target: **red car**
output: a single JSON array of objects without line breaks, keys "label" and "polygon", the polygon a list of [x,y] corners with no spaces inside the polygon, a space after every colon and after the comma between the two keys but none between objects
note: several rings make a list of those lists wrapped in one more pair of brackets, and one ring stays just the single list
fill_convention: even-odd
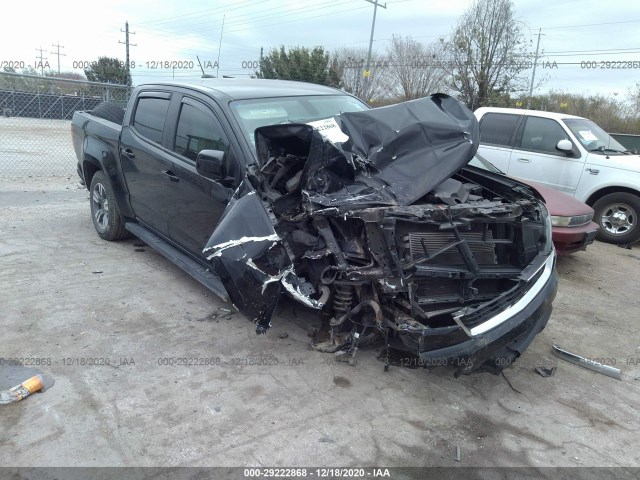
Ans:
[{"label": "red car", "polygon": [[[592,221],[595,211],[589,206],[569,195],[535,182],[517,178],[521,182],[531,186],[537,190],[543,198],[551,217],[552,223],[552,239],[558,255],[565,255],[584,250],[595,240],[599,225]],[[476,157],[470,161],[471,165],[498,173],[504,174],[492,164],[476,153]]]}]

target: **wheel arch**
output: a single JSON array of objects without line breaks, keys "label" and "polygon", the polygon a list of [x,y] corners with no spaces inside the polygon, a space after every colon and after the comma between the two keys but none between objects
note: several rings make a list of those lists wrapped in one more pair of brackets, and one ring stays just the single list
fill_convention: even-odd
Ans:
[{"label": "wheel arch", "polygon": [[87,189],[89,189],[91,184],[92,179],[96,172],[103,169],[99,162],[96,158],[90,155],[85,153],[82,167],[83,175]]},{"label": "wheel arch", "polygon": [[606,195],[613,193],[628,193],[636,196],[640,198],[640,191],[628,187],[614,186],[609,186],[600,189],[590,195],[585,202],[589,206],[593,207],[598,200]]},{"label": "wheel arch", "polygon": [[118,147],[117,140],[115,146],[110,146],[99,139],[91,136],[86,136],[83,148],[83,157],[82,165],[83,177],[89,190],[91,183],[93,177],[97,171],[103,171],[110,182],[121,214],[125,218],[135,218],[135,216],[129,202],[129,195],[116,152]]}]

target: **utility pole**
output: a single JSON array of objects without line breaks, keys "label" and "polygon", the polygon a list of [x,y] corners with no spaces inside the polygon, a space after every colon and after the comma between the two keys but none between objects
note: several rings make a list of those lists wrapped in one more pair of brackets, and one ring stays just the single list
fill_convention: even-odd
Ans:
[{"label": "utility pole", "polygon": [[368,85],[369,80],[371,72],[370,71],[370,66],[372,51],[372,45],[373,41],[377,10],[378,6],[379,6],[385,9],[387,8],[386,2],[384,5],[379,3],[378,4],[378,0],[365,0],[374,5],[374,11],[371,29],[370,40],[369,44],[367,57],[366,68],[363,74],[365,77],[365,86]]},{"label": "utility pole", "polygon": [[44,67],[43,60],[48,60],[48,58],[44,57],[43,58],[42,52],[45,50],[41,48],[37,48],[34,50],[39,51],[40,54],[38,58],[38,56],[35,58],[40,60],[39,65],[40,63],[41,73],[44,77]]},{"label": "utility pole", "polygon": [[59,75],[60,73],[60,56],[66,56],[66,54],[61,54],[60,51],[61,48],[66,48],[58,43],[59,44],[52,44],[53,47],[57,47],[57,52],[49,52],[49,53],[58,55],[57,56],[57,69]]},{"label": "utility pole", "polygon": [[223,19],[221,31],[220,36],[218,52],[218,56],[216,64],[216,78],[219,78],[219,65],[220,59],[221,45],[223,32],[226,15],[227,14],[223,15]]},{"label": "utility pole", "polygon": [[120,30],[125,33],[125,42],[119,41],[119,43],[126,45],[126,63],[125,68],[126,66],[127,80],[127,86],[131,86],[130,62],[130,56],[129,52],[130,46],[137,46],[137,44],[130,44],[129,37],[130,33],[135,35],[135,32],[130,32],[129,29],[128,20],[125,23],[125,30]]},{"label": "utility pole", "polygon": [[539,49],[541,35],[541,29],[539,29],[537,44],[534,62],[531,80],[529,93],[527,101],[527,107],[526,105],[527,111],[530,107],[530,105],[532,94],[537,64]]}]

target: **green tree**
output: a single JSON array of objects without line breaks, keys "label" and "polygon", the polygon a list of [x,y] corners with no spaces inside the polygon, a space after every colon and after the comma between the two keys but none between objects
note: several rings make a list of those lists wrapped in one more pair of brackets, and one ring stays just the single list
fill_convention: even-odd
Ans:
[{"label": "green tree", "polygon": [[490,105],[495,99],[510,94],[525,91],[528,83],[526,79],[520,76],[521,72],[532,66],[532,56],[529,45],[521,31],[520,25],[514,18],[513,2],[509,0],[475,0],[459,20],[450,38],[443,43],[447,55],[444,64],[450,75],[450,86],[472,110],[484,106]]},{"label": "green tree", "polygon": [[112,83],[126,85],[130,83],[131,78],[129,73],[128,73],[124,62],[116,58],[106,57],[99,57],[97,61],[92,62],[89,68],[84,70],[84,72],[88,80],[95,82]]},{"label": "green tree", "polygon": [[310,49],[303,47],[293,47],[286,51],[284,45],[277,49],[273,49],[268,55],[261,58],[260,63],[260,70],[255,74],[259,78],[293,80],[319,84],[336,87],[340,85],[340,79],[337,73],[329,67],[329,55],[319,46]]}]

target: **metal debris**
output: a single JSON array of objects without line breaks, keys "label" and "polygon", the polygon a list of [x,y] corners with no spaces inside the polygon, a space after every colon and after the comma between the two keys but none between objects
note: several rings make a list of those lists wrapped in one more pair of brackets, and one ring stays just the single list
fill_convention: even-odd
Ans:
[{"label": "metal debris", "polygon": [[596,372],[616,379],[621,380],[621,373],[620,369],[600,363],[596,361],[589,359],[567,351],[556,345],[553,345],[552,352],[555,356],[568,362]]},{"label": "metal debris", "polygon": [[550,377],[554,375],[557,368],[555,367],[550,368],[542,367],[535,367],[534,370],[538,374],[543,377]]}]

